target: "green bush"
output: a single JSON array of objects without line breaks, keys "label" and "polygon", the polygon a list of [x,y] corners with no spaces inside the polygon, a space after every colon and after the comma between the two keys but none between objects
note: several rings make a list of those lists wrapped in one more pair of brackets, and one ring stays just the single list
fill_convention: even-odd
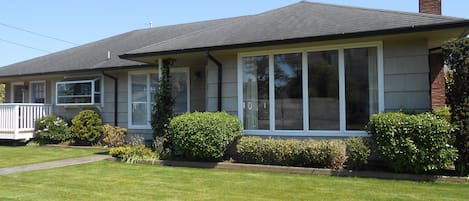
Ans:
[{"label": "green bush", "polygon": [[109,147],[115,147],[124,146],[125,142],[125,137],[127,134],[127,129],[118,127],[114,127],[108,124],[107,124],[103,126],[103,144]]},{"label": "green bush", "polygon": [[66,122],[61,118],[54,115],[48,115],[41,118],[35,119],[35,138],[34,140],[40,144],[55,144],[63,142],[70,139],[70,131]]},{"label": "green bush", "polygon": [[72,136],[74,139],[75,143],[89,145],[93,144],[99,141],[103,133],[103,128],[102,121],[98,113],[92,110],[83,110],[76,116],[72,120],[72,124],[70,128]]},{"label": "green bush", "polygon": [[356,137],[352,137],[352,138],[347,139],[346,143],[347,145],[347,168],[350,169],[363,169],[368,163],[369,158],[371,154],[371,143],[369,138]]},{"label": "green bush", "polygon": [[110,149],[109,151],[109,155],[110,155],[117,158],[123,158],[125,154],[126,155],[130,150],[130,146],[125,146],[127,147],[115,147]]},{"label": "green bush", "polygon": [[373,115],[368,125],[369,132],[371,133],[376,144],[377,151],[384,157],[390,161],[395,171],[400,172],[411,172],[418,173],[436,170],[444,168],[450,165],[456,158],[456,150],[448,144],[449,136],[453,130],[453,126],[449,122],[430,113],[411,115],[400,113],[380,113],[382,114]]},{"label": "green bush", "polygon": [[442,108],[437,108],[433,109],[432,113],[439,117],[444,119],[448,121],[449,122],[451,122],[451,115],[450,108],[448,107],[440,107]]},{"label": "green bush", "polygon": [[170,123],[169,128],[170,137],[173,144],[173,152],[175,155],[184,157],[189,159],[206,160],[218,160],[222,158],[225,151],[231,142],[232,143],[237,136],[242,135],[243,130],[242,125],[238,118],[223,112],[209,113],[211,112],[195,112],[193,113],[187,113],[173,118]]},{"label": "green bush", "polygon": [[259,137],[242,137],[237,146],[237,156],[235,159],[240,162],[277,165],[311,167],[323,167],[339,169],[342,168],[346,160],[346,147],[344,142],[340,140],[303,140],[303,141],[291,139],[284,140],[271,138],[263,139]]}]

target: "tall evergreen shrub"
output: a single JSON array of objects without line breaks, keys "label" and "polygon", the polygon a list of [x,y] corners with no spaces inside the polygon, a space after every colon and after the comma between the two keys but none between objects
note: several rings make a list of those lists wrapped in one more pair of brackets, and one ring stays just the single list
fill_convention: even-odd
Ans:
[{"label": "tall evergreen shrub", "polygon": [[452,123],[456,125],[458,128],[454,133],[455,142],[454,146],[458,149],[459,156],[455,163],[456,170],[461,175],[469,175],[469,38],[460,38],[460,39],[450,40],[443,45],[443,50],[445,57],[445,64],[450,68],[450,72],[448,74],[451,79],[447,81],[447,103],[451,109],[451,117]]},{"label": "tall evergreen shrub", "polygon": [[173,114],[174,99],[171,94],[172,85],[171,87],[170,67],[174,64],[174,60],[170,59],[164,59],[163,63],[161,75],[159,83],[159,87],[158,91],[155,96],[155,103],[152,110],[152,118],[151,123],[153,131],[153,135],[154,139],[161,139],[161,138],[165,140],[164,146],[167,148],[171,147],[171,140],[168,131],[169,124]]}]

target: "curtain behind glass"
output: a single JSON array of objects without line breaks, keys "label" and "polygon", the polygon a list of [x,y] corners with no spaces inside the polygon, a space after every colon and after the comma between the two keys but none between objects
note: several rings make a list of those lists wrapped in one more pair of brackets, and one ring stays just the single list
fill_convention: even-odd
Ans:
[{"label": "curtain behind glass", "polygon": [[243,98],[244,128],[247,130],[268,130],[270,126],[269,119],[269,56],[255,56],[253,57],[245,57],[242,59],[243,73]]}]

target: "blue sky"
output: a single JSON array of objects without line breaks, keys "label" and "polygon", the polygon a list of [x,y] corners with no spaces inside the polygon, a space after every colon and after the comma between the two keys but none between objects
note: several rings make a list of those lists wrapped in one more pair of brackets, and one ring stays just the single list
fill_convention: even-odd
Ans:
[{"label": "blue sky", "polygon": [[[237,16],[253,14],[277,8],[298,2],[300,0],[233,0],[229,1],[211,0],[184,1],[180,0],[70,0],[45,0],[39,1],[23,0],[3,1],[0,10],[0,66],[11,64],[65,49],[76,46],[71,44],[49,39],[7,27],[7,25],[16,27],[79,44],[84,44],[128,31],[149,27],[148,22],[153,21],[153,26],[158,26]],[[418,0],[312,0],[318,2],[372,8],[413,12],[418,12]],[[467,18],[469,19],[469,1],[463,0],[443,0],[443,15]],[[32,47],[28,48],[17,45],[11,44],[11,42]],[[48,52],[36,50],[31,48],[45,50]]]}]

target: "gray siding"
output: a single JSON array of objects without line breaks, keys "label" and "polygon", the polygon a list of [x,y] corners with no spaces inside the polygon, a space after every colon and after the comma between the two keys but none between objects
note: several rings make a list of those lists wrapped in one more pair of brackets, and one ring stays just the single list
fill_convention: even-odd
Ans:
[{"label": "gray siding", "polygon": [[[237,54],[230,54],[228,55],[215,55],[216,58],[221,62],[223,66],[222,83],[222,110],[232,114],[237,115],[238,111],[237,94]],[[217,111],[217,100],[218,94],[217,95],[218,86],[218,73],[216,64],[212,62],[208,62],[206,70],[207,70],[207,111]]]},{"label": "gray siding", "polygon": [[403,109],[418,111],[425,111],[431,108],[430,102],[429,73],[428,54],[427,41],[423,39],[418,40],[394,40],[384,41],[383,45],[384,53],[384,89],[385,111],[395,111]]}]

